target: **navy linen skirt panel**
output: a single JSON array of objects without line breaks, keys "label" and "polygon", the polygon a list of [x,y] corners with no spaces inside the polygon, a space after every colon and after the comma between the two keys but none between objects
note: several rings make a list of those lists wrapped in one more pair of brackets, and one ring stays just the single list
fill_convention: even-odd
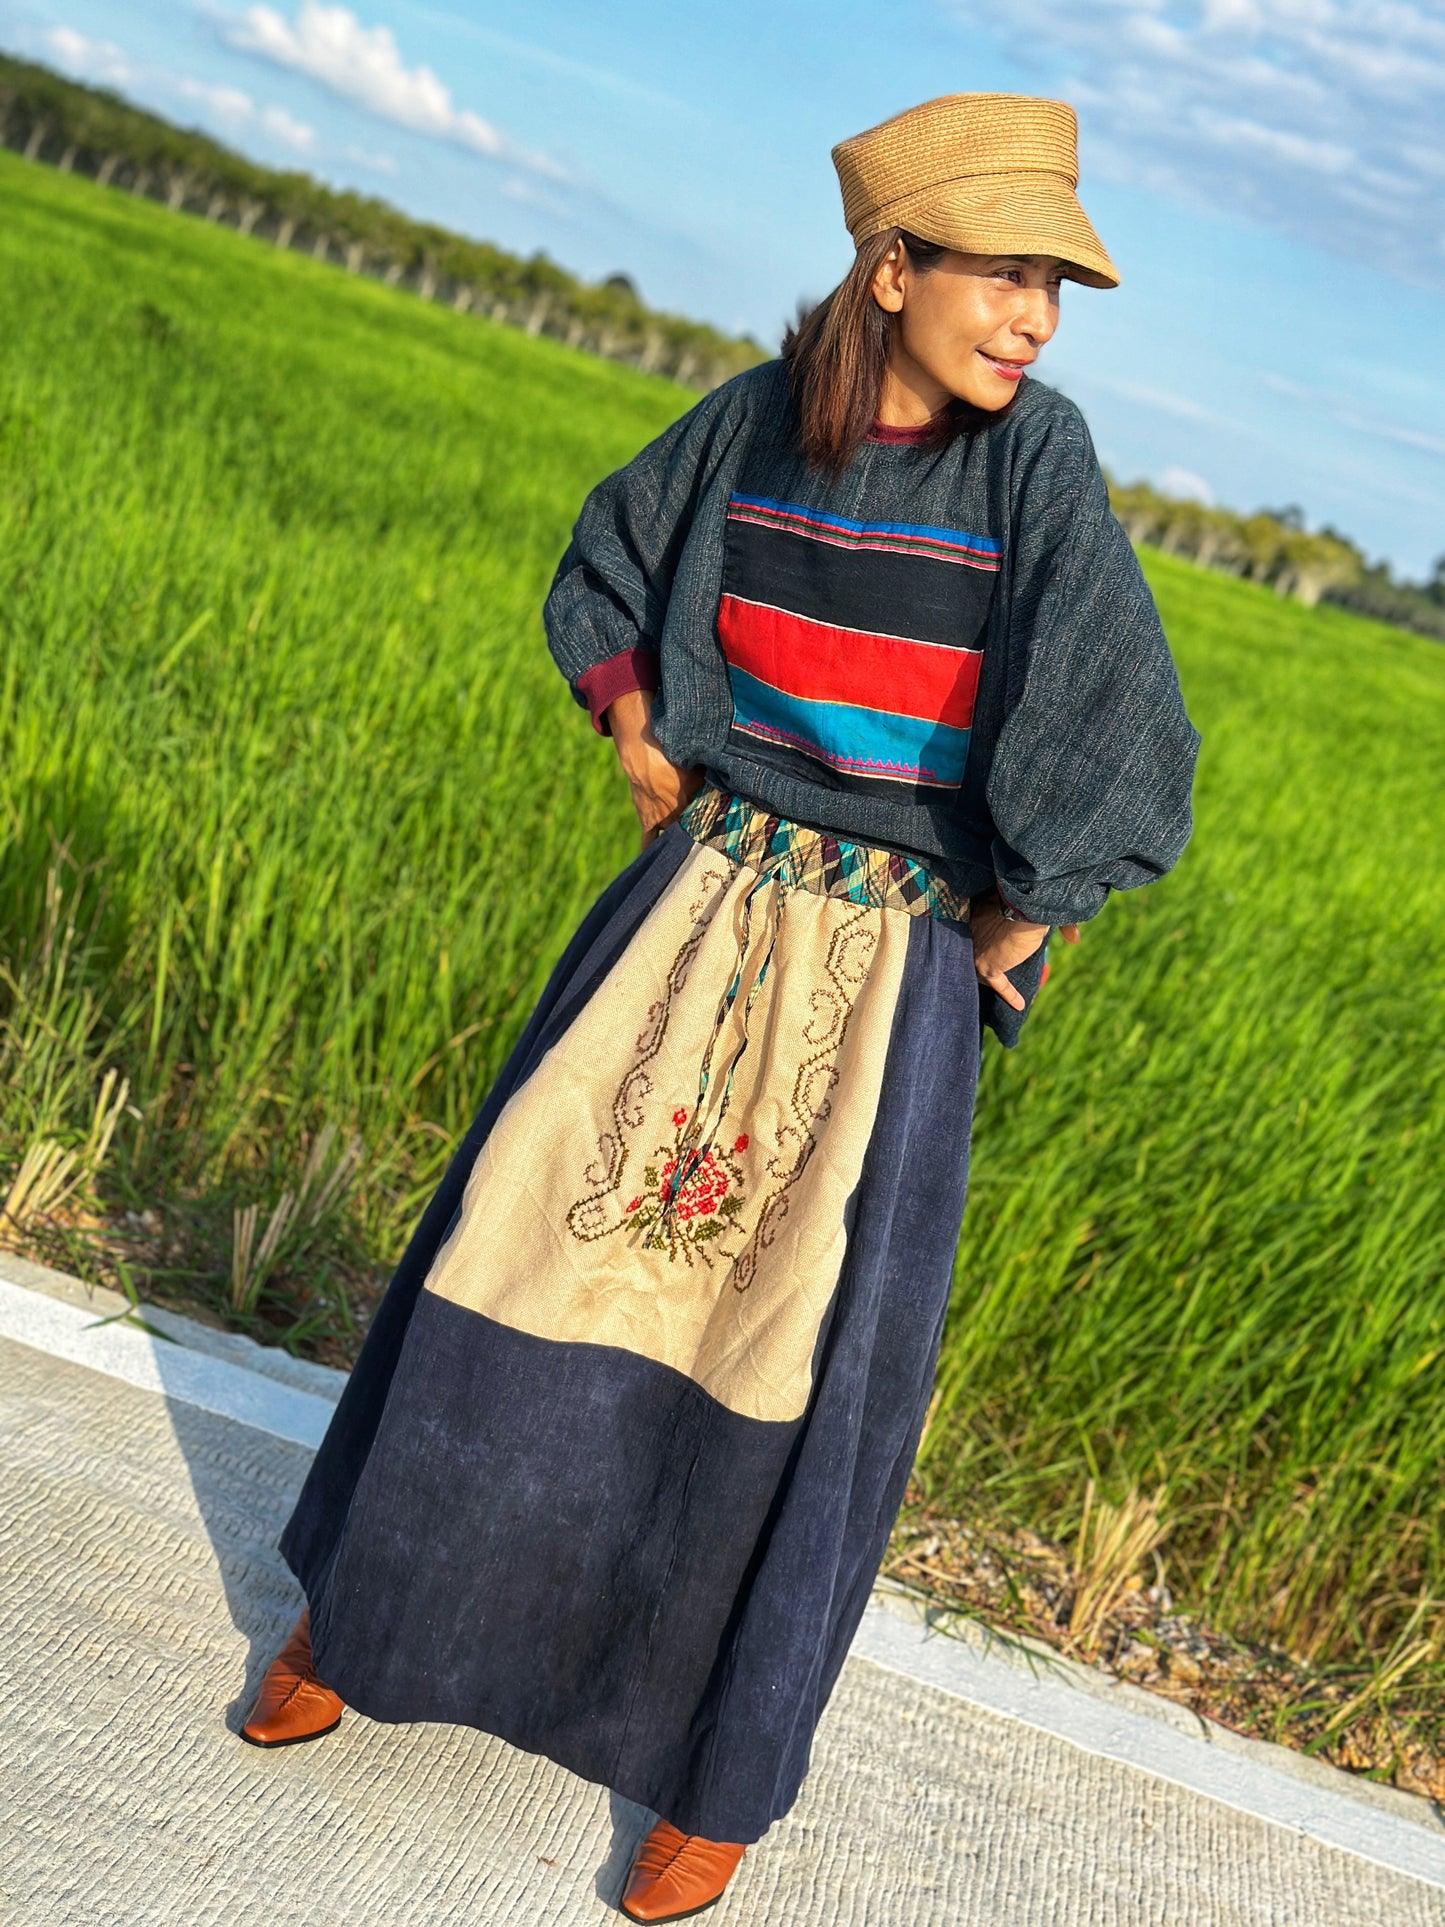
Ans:
[{"label": "navy linen skirt panel", "polygon": [[575,935],[403,1256],[283,1537],[282,1551],[308,1594],[319,1675],[351,1706],[374,1719],[471,1724],[616,1790],[692,1834],[751,1843],[792,1805],[807,1769],[812,1737],[863,1611],[910,1471],[929,1397],[964,1201],[980,1031],[967,911],[913,861],[791,825],[711,788],[606,890]]}]

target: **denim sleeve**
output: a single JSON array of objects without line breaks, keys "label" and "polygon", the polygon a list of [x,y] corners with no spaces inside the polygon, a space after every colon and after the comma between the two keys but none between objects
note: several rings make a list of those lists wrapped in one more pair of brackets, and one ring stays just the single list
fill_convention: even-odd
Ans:
[{"label": "denim sleeve", "polygon": [[1178,679],[1156,609],[1128,539],[1110,511],[1106,487],[1083,419],[1073,411],[1055,422],[1025,471],[1018,503],[1009,634],[1009,658],[1021,665],[987,779],[995,872],[1006,899],[1033,921],[1057,925],[1093,918],[1111,890],[1139,887],[1168,872],[1183,851],[1191,830],[1191,785],[1199,739],[1185,712]]},{"label": "denim sleeve", "polygon": [[707,397],[588,494],[542,611],[549,649],[581,705],[589,706],[583,679],[606,663],[658,648],[675,572],[700,494],[731,437],[741,407],[735,384],[728,384]]}]

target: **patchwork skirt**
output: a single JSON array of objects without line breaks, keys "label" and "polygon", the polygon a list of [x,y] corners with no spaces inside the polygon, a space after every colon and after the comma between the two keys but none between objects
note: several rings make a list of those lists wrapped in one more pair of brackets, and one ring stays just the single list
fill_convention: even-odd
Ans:
[{"label": "patchwork skirt", "polygon": [[606,890],[574,937],[400,1262],[281,1542],[309,1600],[318,1672],[352,1707],[377,1720],[469,1723],[614,1789],[692,1834],[751,1843],[792,1805],[807,1769],[811,1739],[869,1595],[908,1476],[928,1404],[964,1201],[980,1029],[967,909],[913,860],[797,827],[711,788]]}]

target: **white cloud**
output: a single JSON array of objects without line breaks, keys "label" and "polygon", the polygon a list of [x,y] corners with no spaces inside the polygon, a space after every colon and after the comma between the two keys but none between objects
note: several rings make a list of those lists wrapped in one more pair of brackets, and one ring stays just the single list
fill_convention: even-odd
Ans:
[{"label": "white cloud", "polygon": [[1337,175],[1344,173],[1357,163],[1357,157],[1350,148],[1337,142],[1311,139],[1248,119],[1222,115],[1202,110],[1196,114],[1196,125],[1205,136],[1226,150],[1250,150],[1307,172]]},{"label": "white cloud", "polygon": [[1161,491],[1170,496],[1195,500],[1206,506],[1212,505],[1214,498],[1213,490],[1205,480],[1194,472],[1180,466],[1172,466],[1165,469],[1158,477],[1158,485]]},{"label": "white cloud", "polygon": [[1188,397],[1136,382],[1105,376],[1090,370],[1087,374],[1069,376],[1073,384],[1087,383],[1113,394],[1155,410],[1196,422],[1217,424],[1220,418],[1209,409]]},{"label": "white cloud", "polygon": [[355,144],[350,144],[344,149],[345,157],[354,164],[371,171],[387,175],[394,175],[399,171],[397,159],[388,153],[370,150]]},{"label": "white cloud", "polygon": [[1277,393],[1306,405],[1313,411],[1323,410],[1342,425],[1377,440],[1381,439],[1417,449],[1429,454],[1445,457],[1445,436],[1374,415],[1363,409],[1349,396],[1326,390],[1317,390],[1268,371],[1261,376],[1265,386]]},{"label": "white cloud", "polygon": [[552,194],[538,187],[535,181],[519,174],[511,174],[502,181],[500,192],[505,198],[556,219],[566,221],[571,219],[571,211]]},{"label": "white cloud", "polygon": [[1039,77],[1038,92],[1058,92],[1078,107],[1083,131],[1084,197],[1092,173],[1161,192],[1217,215],[1247,218],[1405,278],[1445,283],[1445,223],[1438,205],[1445,162],[1445,10],[1437,0],[1085,0],[1014,0],[1003,15],[991,0],[943,0],[968,30],[1002,38]]},{"label": "white cloud", "polygon": [[75,29],[62,25],[50,30],[45,37],[48,47],[62,66],[86,78],[120,86],[132,78],[132,68],[122,49],[113,43],[92,40]]},{"label": "white cloud", "polygon": [[282,144],[300,153],[312,153],[316,143],[316,130],[291,114],[283,107],[273,105],[258,109],[249,94],[235,87],[205,83],[186,77],[174,81],[164,80],[178,95],[203,107],[211,117],[233,131],[251,125]]},{"label": "white cloud", "polygon": [[176,91],[183,97],[204,106],[214,117],[223,121],[240,124],[250,120],[255,111],[253,99],[240,89],[222,85],[211,85],[187,78],[178,81]]},{"label": "white cloud", "polygon": [[1360,413],[1347,405],[1336,408],[1337,418],[1342,424],[1374,437],[1385,439],[1435,455],[1445,457],[1445,437]]},{"label": "white cloud", "polygon": [[303,0],[293,20],[266,4],[252,4],[240,18],[227,20],[222,29],[230,45],[302,74],[385,120],[486,156],[519,164],[555,179],[565,179],[564,171],[546,157],[521,151],[479,113],[456,106],[448,88],[428,66],[406,67],[392,31],[383,25],[368,28],[345,6],[324,4],[324,0]]},{"label": "white cloud", "polygon": [[283,144],[303,153],[308,153],[314,149],[316,141],[315,131],[311,126],[295,117],[282,107],[270,105],[261,112],[259,124],[264,131]]},{"label": "white cloud", "polygon": [[407,12],[414,17],[497,50],[506,57],[578,80],[593,89],[641,101],[650,107],[691,118],[691,110],[675,97],[643,84],[631,76],[575,60],[555,48],[515,39],[456,11],[431,7],[408,0]]}]

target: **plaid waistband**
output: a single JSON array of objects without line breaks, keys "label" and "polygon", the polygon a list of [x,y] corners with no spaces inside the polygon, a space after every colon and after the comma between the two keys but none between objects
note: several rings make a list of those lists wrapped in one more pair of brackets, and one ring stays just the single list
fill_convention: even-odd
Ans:
[{"label": "plaid waistband", "polygon": [[876,908],[895,910],[957,922],[969,921],[969,898],[934,876],[920,860],[803,826],[756,807],[744,799],[709,784],[682,813],[681,824],[693,840],[762,875],[776,875],[786,885]]}]

